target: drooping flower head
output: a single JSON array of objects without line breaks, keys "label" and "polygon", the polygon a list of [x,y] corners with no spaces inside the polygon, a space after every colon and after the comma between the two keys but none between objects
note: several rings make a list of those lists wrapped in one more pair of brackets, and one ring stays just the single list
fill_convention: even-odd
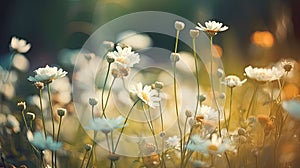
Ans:
[{"label": "drooping flower head", "polygon": [[125,47],[123,48],[119,46],[117,46],[116,49],[117,51],[110,52],[107,54],[108,58],[113,59],[114,59],[114,61],[117,65],[122,67],[125,68],[129,68],[133,67],[134,64],[139,63],[140,59],[139,54],[134,52],[133,52],[131,47]]},{"label": "drooping flower head", "polygon": [[24,53],[28,52],[31,47],[31,44],[26,42],[26,41],[22,39],[18,39],[17,37],[12,37],[11,41],[10,46],[11,49],[18,53]]},{"label": "drooping flower head", "polygon": [[50,150],[55,151],[61,148],[62,147],[62,143],[60,142],[54,142],[51,136],[47,136],[46,139],[44,135],[42,132],[38,131],[33,134],[29,131],[27,134],[28,139],[30,143],[41,150],[49,149]]},{"label": "drooping flower head", "polygon": [[38,69],[33,72],[35,72],[35,76],[34,77],[30,76],[27,79],[32,82],[37,82],[50,83],[56,79],[64,77],[67,73],[67,72],[60,68],[58,70],[58,68],[54,66],[55,67],[51,67],[47,65],[43,68],[38,68]]},{"label": "drooping flower head", "polygon": [[125,120],[125,118],[121,116],[118,116],[120,117],[110,119],[106,118],[96,118],[91,120],[88,127],[84,127],[88,130],[100,131],[106,134],[109,133],[114,130],[118,128],[122,128]]},{"label": "drooping flower head", "polygon": [[245,68],[245,72],[248,78],[254,79],[261,82],[270,82],[276,80],[278,80],[284,75],[285,71],[283,68],[276,67],[274,66],[271,68],[256,68],[258,67],[253,68],[252,66],[249,66]]},{"label": "drooping flower head", "polygon": [[161,98],[157,97],[157,90],[153,89],[152,89],[150,85],[146,85],[143,87],[141,82],[139,82],[136,86],[135,85],[131,91],[131,95],[136,95],[142,102],[151,107],[154,108],[154,107],[159,105],[158,102],[160,99]]},{"label": "drooping flower head", "polygon": [[241,81],[239,77],[234,75],[229,75],[225,77],[224,81],[220,82],[223,84],[229,87],[229,88],[233,88],[238,86],[242,86],[247,80],[248,79],[245,79]]},{"label": "drooping flower head", "polygon": [[219,32],[225,31],[229,28],[227,26],[223,26],[223,23],[218,22],[214,21],[207,21],[206,23],[205,21],[205,26],[202,26],[199,22],[197,27],[196,25],[196,29],[197,29],[201,31],[203,31],[207,33],[211,36],[213,36],[217,34]]}]

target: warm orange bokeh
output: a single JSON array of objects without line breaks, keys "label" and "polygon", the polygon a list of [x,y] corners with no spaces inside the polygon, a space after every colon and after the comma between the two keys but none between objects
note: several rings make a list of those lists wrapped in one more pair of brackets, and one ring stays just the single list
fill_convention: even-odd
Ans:
[{"label": "warm orange bokeh", "polygon": [[258,46],[266,48],[269,48],[273,46],[274,42],[274,37],[271,32],[267,31],[257,31],[253,33],[251,39],[252,43],[253,43]]},{"label": "warm orange bokeh", "polygon": [[285,98],[287,99],[291,99],[295,97],[299,94],[299,90],[297,86],[294,84],[287,84],[283,89],[285,94]]}]

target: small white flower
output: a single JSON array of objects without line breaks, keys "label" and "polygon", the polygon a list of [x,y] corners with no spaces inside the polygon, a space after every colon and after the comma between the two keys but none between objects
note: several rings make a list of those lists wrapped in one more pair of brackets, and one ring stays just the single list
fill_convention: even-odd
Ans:
[{"label": "small white flower", "polygon": [[197,25],[196,29],[206,32],[211,35],[215,35],[219,32],[225,31],[229,28],[227,26],[223,26],[223,23],[221,23],[214,21],[207,21],[209,22],[205,22],[205,27],[203,26],[199,23],[198,22],[198,27]]},{"label": "small white flower", "polygon": [[29,44],[26,44],[27,42],[25,40],[16,38],[17,37],[12,37],[10,45],[11,49],[19,53],[24,53],[28,52],[31,47],[31,44],[28,43]]},{"label": "small white flower", "polygon": [[67,73],[67,72],[60,68],[59,69],[56,67],[51,67],[47,65],[43,68],[38,68],[38,69],[33,72],[35,72],[35,76],[34,77],[30,76],[27,79],[32,82],[43,82],[47,83],[51,82],[56,79],[64,77]]},{"label": "small white flower", "polygon": [[253,68],[252,66],[249,66],[245,68],[245,72],[248,78],[254,79],[258,81],[265,82],[270,82],[276,80],[278,80],[284,75],[285,71],[283,68],[274,67],[270,68],[256,68],[258,67]]},{"label": "small white flower", "polygon": [[119,117],[111,119],[105,118],[96,118],[91,120],[89,124],[90,124],[89,126],[85,127],[88,131],[89,130],[101,131],[106,134],[118,128],[122,128],[125,120],[125,118],[121,116],[119,116]]},{"label": "small white flower", "polygon": [[[202,105],[199,109],[200,109],[197,113],[198,116],[203,116],[203,119],[206,121],[214,121],[214,122],[218,121],[218,111],[211,107],[206,105]],[[223,117],[221,114],[221,119],[222,121]]]},{"label": "small white flower", "polygon": [[108,58],[111,58],[115,60],[115,63],[118,63],[116,64],[125,68],[128,68],[133,67],[134,64],[139,63],[140,59],[139,54],[133,52],[131,47],[124,47],[123,49],[119,46],[116,47],[117,51],[110,52],[107,54]]},{"label": "small white flower", "polygon": [[229,75],[225,77],[224,81],[221,82],[221,84],[223,84],[231,88],[233,88],[238,86],[242,86],[247,80],[248,79],[243,79],[245,80],[241,81],[240,78],[234,75]]},{"label": "small white flower", "polygon": [[27,131],[27,137],[30,143],[41,150],[49,149],[50,150],[55,151],[61,148],[62,147],[62,143],[60,142],[54,142],[52,137],[51,136],[47,136],[46,139],[44,135],[42,132],[38,131],[33,134],[29,131],[28,133]]},{"label": "small white flower", "polygon": [[181,139],[177,136],[172,136],[174,137],[169,137],[166,141],[166,142],[170,147],[175,148],[179,146],[180,144]]},{"label": "small white flower", "polygon": [[131,91],[131,94],[135,95],[147,105],[153,108],[159,105],[158,102],[160,99],[161,98],[157,97],[157,90],[151,88],[151,86],[147,85],[143,86],[145,87],[143,89],[142,83],[139,82]]},{"label": "small white flower", "polygon": [[300,120],[300,102],[296,100],[286,100],[288,101],[283,101],[282,104],[283,109],[288,112],[288,114],[292,116],[294,118],[298,120]]}]

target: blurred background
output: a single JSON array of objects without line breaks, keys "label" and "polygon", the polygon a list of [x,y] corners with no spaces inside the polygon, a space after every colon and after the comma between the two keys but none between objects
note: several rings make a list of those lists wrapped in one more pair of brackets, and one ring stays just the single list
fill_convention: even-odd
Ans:
[{"label": "blurred background", "polygon": [[[169,0],[81,0],[57,0],[47,1],[29,0],[25,1],[9,0],[0,1],[0,48],[1,64],[4,65],[9,56],[9,44],[12,36],[16,36],[28,40],[32,45],[32,49],[26,54],[31,64],[30,69],[32,70],[46,64],[56,64],[58,60],[57,57],[63,49],[79,49],[93,32],[102,25],[120,16],[134,12],[149,10],[169,12],[183,17],[195,23],[199,22],[203,24],[206,20],[214,20],[219,21],[230,27],[230,30],[217,37],[214,42],[218,46],[224,62],[226,72],[233,73],[238,68],[240,72],[246,65],[251,64],[258,66],[263,66],[279,59],[288,57],[298,60],[300,47],[300,0],[251,0],[227,1],[213,0],[209,1],[203,0],[184,0],[179,1]],[[232,69],[225,66],[232,63],[237,63],[237,67]],[[159,45],[166,42],[153,40],[155,45]]]}]

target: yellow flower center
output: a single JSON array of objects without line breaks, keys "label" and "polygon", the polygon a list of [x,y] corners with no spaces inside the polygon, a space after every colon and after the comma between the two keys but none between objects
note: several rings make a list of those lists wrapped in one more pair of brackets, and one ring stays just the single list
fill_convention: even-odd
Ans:
[{"label": "yellow flower center", "polygon": [[127,62],[125,58],[126,57],[119,57],[115,60],[117,61],[124,64],[127,64]]},{"label": "yellow flower center", "polygon": [[147,105],[148,101],[149,103],[149,98],[147,94],[144,92],[141,93],[143,99]]},{"label": "yellow flower center", "polygon": [[208,150],[212,151],[216,151],[214,152],[218,151],[218,147],[216,145],[212,144],[208,146]]}]

